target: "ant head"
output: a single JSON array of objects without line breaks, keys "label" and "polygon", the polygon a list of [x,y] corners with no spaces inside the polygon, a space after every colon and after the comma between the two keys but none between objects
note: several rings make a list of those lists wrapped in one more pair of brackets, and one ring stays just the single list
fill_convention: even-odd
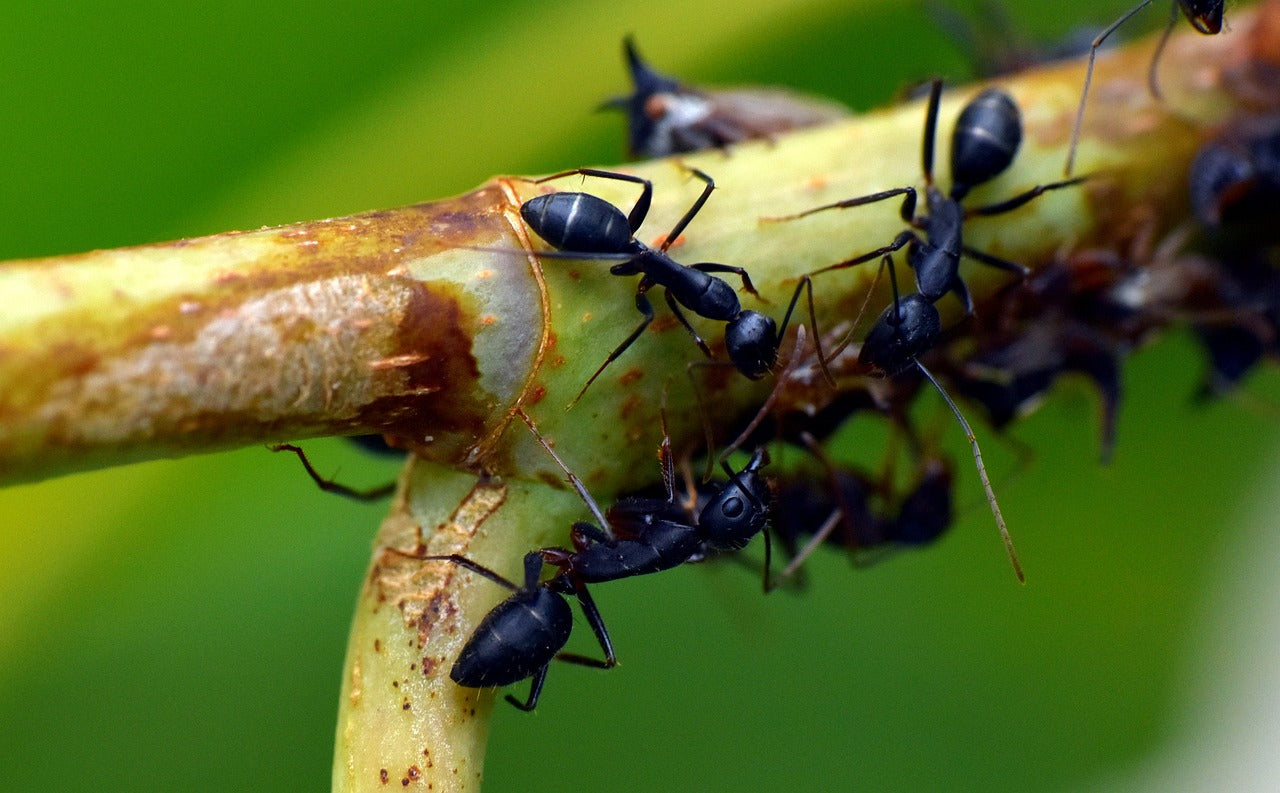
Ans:
[{"label": "ant head", "polygon": [[587,193],[571,192],[557,192],[536,196],[524,202],[520,210],[522,218],[536,234],[557,250],[594,253],[616,253],[627,249],[633,237],[627,218],[619,208],[605,200]]},{"label": "ant head", "polygon": [[1222,29],[1225,0],[1178,0],[1180,8],[1191,24],[1197,31],[1203,34],[1210,35],[1219,33]]},{"label": "ant head", "polygon": [[759,379],[769,372],[776,363],[779,342],[776,323],[771,317],[751,310],[745,310],[727,324],[725,331],[725,342],[728,356],[739,371],[751,380]]},{"label": "ant head", "polygon": [[937,309],[924,297],[914,293],[905,296],[887,308],[877,320],[865,339],[860,354],[860,362],[871,365],[891,375],[898,374],[911,366],[917,357],[934,346],[941,335],[941,322]]},{"label": "ant head", "polygon": [[698,516],[698,528],[705,541],[714,549],[730,551],[743,549],[763,528],[768,519],[771,494],[768,484],[758,471],[770,461],[767,453],[762,447],[753,456],[748,465],[726,482],[720,491],[710,498]]},{"label": "ant head", "polygon": [[993,178],[1007,169],[1012,162],[1021,143],[1022,133],[1019,109],[1012,98],[1004,91],[992,88],[982,92],[966,105],[957,119],[953,133],[951,150],[952,198],[959,201],[972,188]]}]

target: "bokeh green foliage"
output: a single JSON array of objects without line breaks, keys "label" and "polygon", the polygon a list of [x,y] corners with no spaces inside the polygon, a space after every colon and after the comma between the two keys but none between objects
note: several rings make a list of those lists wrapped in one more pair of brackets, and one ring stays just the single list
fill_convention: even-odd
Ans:
[{"label": "bokeh green foliage", "polygon": [[[730,790],[819,789],[1027,791],[1083,788],[1138,763],[1162,742],[1186,681],[1177,661],[1192,650],[1195,616],[1215,583],[1206,561],[1226,545],[1277,435],[1274,422],[1233,402],[1191,407],[1200,365],[1192,342],[1178,335],[1132,360],[1116,462],[1097,466],[1096,406],[1086,387],[1070,382],[1013,433],[1037,452],[1029,467],[980,428],[1031,583],[1019,589],[1006,565],[963,446],[953,442],[964,518],[940,546],[857,573],[834,555],[814,561],[808,592],[760,597],[754,577],[733,565],[695,567],[599,588],[597,595],[624,664],[610,673],[555,667],[536,717],[499,707],[487,768],[488,789]],[[620,159],[621,121],[590,109],[625,84],[617,41],[631,31],[655,65],[703,83],[786,83],[865,107],[888,100],[907,81],[937,73],[963,80],[967,62],[911,3],[741,1],[730,18],[718,4],[579,2],[551,4],[414,2],[311,4],[272,2],[10,5],[0,32],[0,259],[130,244],[390,206],[457,193],[496,173],[528,173]],[[110,470],[0,491],[0,790],[319,790],[327,786],[339,674],[348,622],[380,511],[316,492],[291,459],[253,450]],[[1096,0],[1064,6],[1009,0],[1010,13],[1044,37],[1109,19],[1128,3]],[[373,483],[396,470],[328,440],[308,444],[322,469]],[[841,456],[874,462],[883,435],[862,419],[841,434]],[[1280,393],[1275,376],[1263,375],[1254,393]]]}]

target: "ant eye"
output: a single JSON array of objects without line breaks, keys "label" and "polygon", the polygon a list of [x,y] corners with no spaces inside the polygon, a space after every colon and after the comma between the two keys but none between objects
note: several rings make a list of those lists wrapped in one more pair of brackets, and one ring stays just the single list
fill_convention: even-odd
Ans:
[{"label": "ant eye", "polygon": [[743,500],[738,497],[731,497],[724,502],[722,506],[721,511],[724,516],[732,519],[740,516],[745,510],[745,506]]}]

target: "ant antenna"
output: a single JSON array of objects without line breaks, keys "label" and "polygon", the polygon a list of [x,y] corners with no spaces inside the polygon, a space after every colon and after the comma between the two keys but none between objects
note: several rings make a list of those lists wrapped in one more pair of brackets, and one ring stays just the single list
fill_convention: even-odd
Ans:
[{"label": "ant antenna", "polygon": [[[1072,173],[1083,121],[1088,93],[1091,85],[1097,50],[1113,32],[1131,17],[1151,3],[1153,0],[1143,0],[1101,32],[1091,43],[1090,51],[1082,95],[1077,111],[1064,170],[1064,177],[1070,177]],[[1171,24],[1155,53],[1157,58],[1172,28]],[[1154,60],[1148,79],[1154,80],[1155,67]],[[1152,81],[1153,94],[1158,98],[1159,94]],[[1176,23],[1177,6],[1174,2],[1173,6]]]},{"label": "ant antenna", "polygon": [[515,411],[525,423],[537,440],[566,475],[567,479],[577,492],[599,523],[602,531],[612,539],[614,535],[610,524],[594,499],[587,490],[582,482],[568,467],[538,430],[531,418],[524,412],[523,408],[518,407]]},{"label": "ant antenna", "polygon": [[915,365],[930,382],[942,397],[960,424],[971,446],[978,474],[997,524],[998,529],[1016,576],[1020,583],[1025,583],[1025,577],[1015,548],[999,506],[983,462],[979,445],[976,436],[956,404],[934,376],[919,360],[915,359]]}]

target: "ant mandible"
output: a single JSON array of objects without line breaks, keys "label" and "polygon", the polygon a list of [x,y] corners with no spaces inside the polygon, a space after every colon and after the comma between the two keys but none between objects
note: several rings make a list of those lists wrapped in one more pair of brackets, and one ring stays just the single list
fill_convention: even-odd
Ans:
[{"label": "ant mandible", "polygon": [[967,256],[983,263],[1024,277],[1028,272],[1024,266],[964,245],[962,238],[964,221],[971,216],[989,216],[1011,212],[1048,191],[1080,184],[1087,176],[1039,185],[1004,201],[973,208],[964,208],[960,202],[973,188],[999,175],[1010,166],[1021,143],[1022,134],[1019,108],[1006,92],[991,88],[980,93],[963,108],[954,127],[951,152],[952,188],[946,195],[933,182],[934,145],[942,83],[934,79],[930,87],[922,147],[922,160],[928,216],[916,216],[917,191],[914,186],[896,188],[821,206],[793,215],[768,220],[789,221],[827,210],[856,207],[904,195],[899,216],[914,228],[901,232],[889,245],[815,271],[810,276],[869,262],[907,246],[907,261],[914,271],[920,299],[933,304],[948,292],[954,292],[969,314],[972,310],[972,298],[958,272],[961,256]]},{"label": "ant mandible", "polygon": [[681,265],[666,252],[706,202],[715,187],[714,179],[699,169],[689,169],[706,187],[655,250],[634,238],[650,209],[653,189],[651,181],[632,175],[582,167],[534,180],[536,184],[572,175],[592,176],[642,185],[641,194],[627,216],[616,206],[592,194],[577,192],[558,192],[536,196],[521,204],[521,216],[535,233],[557,250],[553,253],[541,252],[542,257],[587,260],[621,260],[610,268],[611,274],[620,276],[641,275],[635,294],[635,306],[644,319],[610,354],[589,379],[568,407],[575,405],[596,378],[637,339],[654,319],[654,310],[646,294],[654,286],[662,286],[667,305],[706,356],[711,357],[710,350],[680,309],[681,305],[703,318],[726,323],[725,344],[729,358],[740,373],[753,380],[761,378],[776,364],[777,352],[802,289],[809,288],[810,314],[814,314],[811,282],[806,276],[796,287],[780,329],[770,316],[742,308],[737,294],[727,282],[710,273],[738,274],[747,292],[760,297],[744,268],[711,262]]},{"label": "ant mandible", "polygon": [[[1157,71],[1159,60],[1181,13],[1198,33],[1209,35],[1217,34],[1222,30],[1225,0],[1173,0],[1170,5],[1171,11],[1170,19],[1157,45],[1148,70],[1148,85],[1151,95],[1157,99],[1162,99],[1158,84]],[[1114,31],[1139,11],[1151,4],[1154,0],[1143,0],[1102,31],[1091,43],[1085,79],[1080,102],[1078,107],[1063,175],[1069,178],[1072,172],[1084,116],[1086,99],[1090,88],[1096,55],[1099,48]]]}]

